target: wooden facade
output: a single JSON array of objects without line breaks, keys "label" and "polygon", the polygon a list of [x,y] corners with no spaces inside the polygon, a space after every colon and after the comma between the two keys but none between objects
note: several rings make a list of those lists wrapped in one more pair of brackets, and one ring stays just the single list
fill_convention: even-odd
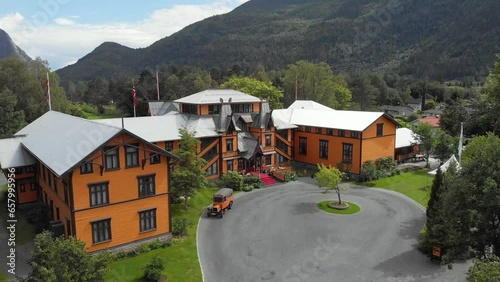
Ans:
[{"label": "wooden facade", "polygon": [[[36,165],[16,168],[18,200],[19,204],[40,201],[48,206],[51,219],[62,222],[65,236],[73,236],[85,242],[89,252],[118,247],[126,244],[169,234],[171,230],[169,183],[170,172],[176,167],[169,159],[175,156],[169,153],[179,148],[179,140],[161,140],[150,143],[138,134],[115,126],[118,133],[101,142],[93,152],[84,156],[72,167],[59,175],[41,159],[36,158]],[[334,166],[341,164],[354,174],[359,174],[361,167],[366,161],[395,156],[395,138],[397,123],[383,114],[362,131],[357,131],[334,128],[305,126],[297,124],[275,127],[267,101],[255,102],[256,98],[250,96],[251,102],[199,104],[179,104],[180,114],[214,117],[215,130],[199,137],[198,155],[207,162],[204,168],[209,179],[218,178],[229,171],[247,172],[255,170],[262,171],[274,166],[295,161],[313,165],[322,164]],[[204,117],[209,122],[213,119]],[[69,121],[65,126],[72,126]],[[88,123],[80,120],[75,122]]]},{"label": "wooden facade", "polygon": [[61,222],[64,226],[64,235],[76,237],[86,243],[87,251],[92,252],[121,246],[128,243],[169,234],[171,230],[170,199],[169,192],[169,169],[170,157],[153,145],[126,132],[122,132],[81,161],[77,166],[58,178],[44,162],[38,161],[35,170],[29,174],[19,174],[22,179],[16,184],[19,190],[27,179],[34,179],[38,189],[28,192],[19,192],[18,203],[26,203],[39,200],[48,206],[51,220]]},{"label": "wooden facade", "polygon": [[[354,174],[359,174],[361,167],[366,161],[381,158],[394,156],[396,124],[385,116],[382,116],[363,131],[359,131],[343,130],[331,128],[323,128],[304,126],[299,126],[294,135],[294,160],[300,162],[313,165],[321,164],[330,165],[336,168],[338,164],[342,164],[345,171],[350,171]],[[377,127],[379,131],[382,126],[382,132],[377,132]]]}]

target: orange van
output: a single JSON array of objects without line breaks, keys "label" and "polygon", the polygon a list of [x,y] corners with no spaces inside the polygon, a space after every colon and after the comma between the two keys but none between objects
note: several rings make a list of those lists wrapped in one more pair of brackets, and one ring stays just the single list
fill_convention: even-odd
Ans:
[{"label": "orange van", "polygon": [[221,218],[223,217],[223,213],[227,210],[231,209],[234,201],[233,189],[227,188],[222,188],[216,192],[213,197],[213,202],[207,209],[207,216],[209,217],[213,215],[213,216],[217,216],[217,215]]}]

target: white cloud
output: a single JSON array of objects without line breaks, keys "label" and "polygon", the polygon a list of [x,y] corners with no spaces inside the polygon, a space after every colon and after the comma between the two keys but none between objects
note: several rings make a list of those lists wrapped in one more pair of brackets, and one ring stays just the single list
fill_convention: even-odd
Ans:
[{"label": "white cloud", "polygon": [[54,22],[60,25],[71,25],[75,24],[75,21],[65,18],[58,18],[54,19]]},{"label": "white cloud", "polygon": [[48,61],[52,69],[57,69],[77,60],[90,52],[104,42],[111,41],[133,48],[146,47],[163,37],[168,36],[180,30],[186,26],[211,16],[226,13],[247,0],[215,0],[211,3],[198,5],[176,5],[169,9],[164,9],[153,11],[147,19],[132,23],[118,22],[103,24],[79,24],[73,20],[79,18],[79,16],[58,17],[52,20],[55,24],[47,24],[38,26],[18,13],[0,17],[0,28],[4,29],[13,39],[16,44],[32,57],[40,57]]}]

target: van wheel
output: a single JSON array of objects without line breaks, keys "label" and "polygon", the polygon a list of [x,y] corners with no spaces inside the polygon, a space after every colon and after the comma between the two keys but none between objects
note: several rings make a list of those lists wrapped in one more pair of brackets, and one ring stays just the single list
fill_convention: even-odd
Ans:
[{"label": "van wheel", "polygon": [[207,213],[207,217],[210,217],[210,213]]},{"label": "van wheel", "polygon": [[229,210],[232,208],[233,202],[230,202],[229,206],[228,207]]},{"label": "van wheel", "polygon": [[221,219],[222,217],[223,219],[223,211],[221,211],[219,215]]}]

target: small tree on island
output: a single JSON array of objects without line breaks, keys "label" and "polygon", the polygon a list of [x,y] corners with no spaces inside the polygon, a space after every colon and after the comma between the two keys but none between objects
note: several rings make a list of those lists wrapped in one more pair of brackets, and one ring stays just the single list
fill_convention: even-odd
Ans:
[{"label": "small tree on island", "polygon": [[342,180],[343,174],[339,169],[330,166],[328,167],[322,164],[318,166],[318,171],[315,175],[316,179],[316,184],[321,188],[325,188],[324,192],[327,193],[334,189],[338,196],[338,204],[340,205],[342,204],[340,194],[340,189],[339,184]]},{"label": "small tree on island", "polygon": [[202,167],[206,164],[206,161],[197,155],[197,148],[199,141],[194,137],[195,133],[191,133],[186,129],[180,129],[179,132],[181,138],[179,142],[179,148],[172,153],[180,158],[179,165],[174,170],[172,174],[171,189],[172,195],[175,197],[184,197],[184,206],[186,210],[188,207],[188,198],[195,195],[197,190],[207,185],[207,181],[205,176],[206,174]]}]

